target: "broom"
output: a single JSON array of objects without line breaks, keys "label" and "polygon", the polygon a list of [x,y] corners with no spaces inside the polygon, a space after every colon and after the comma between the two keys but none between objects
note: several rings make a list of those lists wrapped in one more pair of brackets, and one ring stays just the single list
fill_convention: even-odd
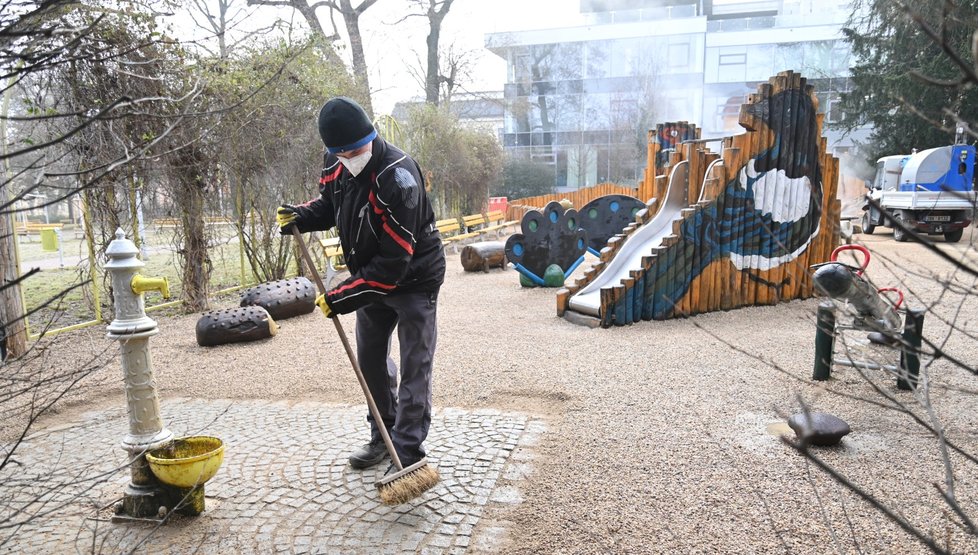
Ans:
[{"label": "broom", "polygon": [[[388,505],[398,505],[414,499],[438,483],[439,475],[436,469],[424,458],[405,469],[402,465],[364,378],[356,357],[349,343],[338,316],[331,317],[364,394],[366,401],[393,463],[398,471],[382,478],[376,484],[381,501]],[[325,295],[327,290],[308,251],[306,244],[297,228],[293,224],[292,232],[297,242],[301,255],[313,276],[320,293]]]}]

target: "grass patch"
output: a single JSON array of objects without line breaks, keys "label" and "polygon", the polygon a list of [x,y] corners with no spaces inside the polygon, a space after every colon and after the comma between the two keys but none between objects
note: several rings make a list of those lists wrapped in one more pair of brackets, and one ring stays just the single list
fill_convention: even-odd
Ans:
[{"label": "grass patch", "polygon": [[[38,309],[29,319],[32,333],[45,329],[58,328],[93,320],[96,316],[94,294],[89,272],[88,249],[83,237],[75,236],[72,231],[62,232],[62,253],[43,251],[39,240],[35,237],[33,241],[20,239],[22,268],[25,272],[34,267],[40,267],[42,271],[24,280],[23,291],[27,312]],[[216,231],[211,239],[212,246],[208,253],[213,266],[209,282],[211,291],[241,285],[241,253],[233,228],[227,227]],[[151,277],[166,277],[170,284],[171,300],[179,299],[182,294],[181,273],[178,255],[172,249],[172,230],[156,229],[149,233],[146,241],[149,247],[148,258],[139,273]],[[106,278],[103,259],[97,263],[99,298],[103,321],[112,320],[109,282]],[[147,307],[165,302],[159,294],[151,293],[146,295]],[[250,281],[252,277],[249,266],[244,277]],[[180,309],[168,309],[167,312],[180,313]],[[58,267],[61,260],[66,264],[64,268]]]}]

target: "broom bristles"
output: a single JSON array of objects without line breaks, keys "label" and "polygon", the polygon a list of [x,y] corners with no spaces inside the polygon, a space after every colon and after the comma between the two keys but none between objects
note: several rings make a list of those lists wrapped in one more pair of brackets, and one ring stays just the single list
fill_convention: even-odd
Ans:
[{"label": "broom bristles", "polygon": [[436,469],[431,464],[426,464],[410,472],[385,484],[378,484],[379,495],[382,502],[388,505],[399,505],[416,498],[439,482],[440,476]]}]

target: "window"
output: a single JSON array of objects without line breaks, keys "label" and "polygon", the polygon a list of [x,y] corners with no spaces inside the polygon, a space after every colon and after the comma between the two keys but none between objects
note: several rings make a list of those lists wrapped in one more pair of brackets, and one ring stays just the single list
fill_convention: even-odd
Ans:
[{"label": "window", "polygon": [[554,79],[566,80],[573,79],[578,79],[583,76],[584,68],[584,44],[580,42],[564,43],[557,45]]},{"label": "window", "polygon": [[549,132],[535,131],[531,134],[531,141],[533,146],[547,146],[552,145],[553,141],[553,133]]},{"label": "window", "polygon": [[585,77],[592,78],[600,78],[609,75],[611,62],[610,59],[611,43],[608,41],[595,41],[586,44],[585,53]]},{"label": "window", "polygon": [[566,150],[561,149],[556,151],[556,187],[566,187],[568,178],[568,156]]},{"label": "window", "polygon": [[690,64],[690,47],[689,43],[681,43],[679,44],[670,44],[668,47],[668,66],[671,68],[687,68]]},{"label": "window", "polygon": [[714,97],[715,106],[714,131],[719,132],[735,132],[742,129],[739,125],[739,118],[741,106],[746,100],[746,97],[742,95],[734,95],[727,97]]},{"label": "window", "polygon": [[736,54],[721,54],[719,58],[719,65],[723,66],[726,65],[741,65],[746,64],[746,54],[742,53]]},{"label": "window", "polygon": [[580,131],[564,131],[556,133],[556,139],[555,143],[559,145],[577,145],[581,144],[582,135]]},{"label": "window", "polygon": [[612,42],[611,57],[611,75],[617,77],[625,77],[633,75],[635,72],[634,65],[640,51],[641,45],[639,40],[633,39],[621,39]]},{"label": "window", "polygon": [[746,77],[746,62],[747,56],[744,47],[740,47],[736,49],[721,49],[718,58],[718,63],[717,80],[720,82],[736,82],[745,81]]},{"label": "window", "polygon": [[583,82],[579,79],[559,81],[557,83],[557,94],[579,94],[583,92]]},{"label": "window", "polygon": [[839,92],[833,91],[818,93],[816,95],[819,105],[817,111],[825,113],[827,122],[837,123],[844,117],[844,113],[841,108],[841,96]]},{"label": "window", "polygon": [[767,81],[769,77],[777,72],[773,67],[774,49],[774,45],[753,45],[748,47],[747,52],[747,61],[745,69],[745,80],[750,81]]}]

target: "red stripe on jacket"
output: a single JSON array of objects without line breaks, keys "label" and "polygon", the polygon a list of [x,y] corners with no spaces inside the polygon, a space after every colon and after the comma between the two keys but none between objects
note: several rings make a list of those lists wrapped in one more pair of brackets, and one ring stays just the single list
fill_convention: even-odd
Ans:
[{"label": "red stripe on jacket", "polygon": [[374,281],[369,281],[359,278],[352,282],[343,286],[328,292],[328,296],[334,296],[346,290],[354,288],[364,284],[376,288],[390,290],[396,288],[396,285],[386,284]]},{"label": "red stripe on jacket", "polygon": [[324,185],[337,179],[341,171],[343,166],[339,165],[333,173],[329,175],[323,175],[320,180],[320,185]]},{"label": "red stripe on jacket", "polygon": [[389,226],[387,217],[383,210],[378,206],[374,192],[372,189],[369,193],[368,198],[372,206],[375,213],[380,215],[383,223],[383,228],[387,234],[391,236],[397,244],[401,246],[409,255],[413,255],[413,248],[411,244],[400,236]]}]

